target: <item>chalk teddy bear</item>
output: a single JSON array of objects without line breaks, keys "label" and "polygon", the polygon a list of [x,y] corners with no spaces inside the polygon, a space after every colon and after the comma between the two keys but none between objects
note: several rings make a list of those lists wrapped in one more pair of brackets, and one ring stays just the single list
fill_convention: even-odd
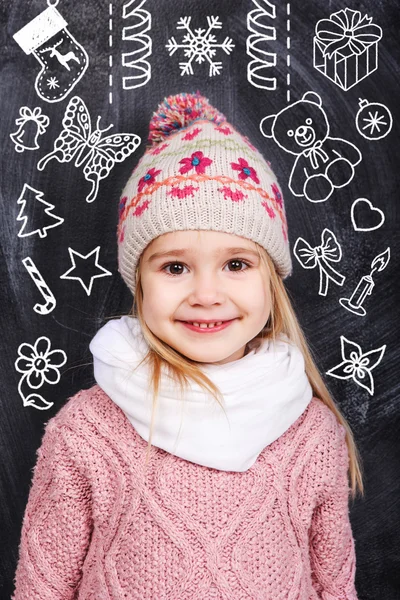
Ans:
[{"label": "chalk teddy bear", "polygon": [[347,185],[353,178],[355,171],[354,167],[361,162],[362,156],[358,148],[346,140],[329,136],[329,123],[322,106],[322,101],[319,95],[310,91],[304,94],[302,99],[286,107],[276,114],[267,116],[260,121],[260,129],[265,137],[273,138],[280,147],[297,157],[293,166],[289,181],[289,188],[295,196],[304,196],[311,202],[322,202],[327,200],[336,188],[341,188]]}]

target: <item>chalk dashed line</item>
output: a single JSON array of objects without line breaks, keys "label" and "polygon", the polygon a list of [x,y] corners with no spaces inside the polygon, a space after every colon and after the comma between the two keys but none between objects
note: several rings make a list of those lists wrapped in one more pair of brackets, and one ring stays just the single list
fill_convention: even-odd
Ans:
[{"label": "chalk dashed line", "polygon": [[109,37],[109,47],[110,51],[109,60],[109,66],[110,70],[109,79],[109,84],[110,88],[109,95],[109,103],[112,104],[112,75],[111,71],[112,67],[112,52],[111,54],[113,41],[112,38],[112,25],[113,27],[112,18],[112,13],[113,9],[112,2],[110,2],[109,5],[109,28],[110,32]]},{"label": "chalk dashed line", "polygon": [[286,59],[288,72],[287,75],[287,102],[290,103],[290,57],[290,29],[291,25],[290,18],[290,2],[288,2],[286,6],[287,12],[287,19],[286,23],[287,27],[287,38],[286,42],[287,48],[287,61]]}]

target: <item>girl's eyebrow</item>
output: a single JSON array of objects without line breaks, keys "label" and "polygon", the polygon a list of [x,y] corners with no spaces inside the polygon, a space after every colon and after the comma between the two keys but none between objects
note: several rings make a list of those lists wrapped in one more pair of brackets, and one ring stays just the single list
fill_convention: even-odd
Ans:
[{"label": "girl's eyebrow", "polygon": [[[182,256],[186,253],[194,255],[195,251],[191,249],[179,248],[181,249],[174,249],[162,252],[157,252],[153,254],[148,258],[147,262],[149,263],[159,258],[163,258],[174,255],[177,256]],[[224,247],[216,250],[213,254],[214,257],[218,257],[219,255],[224,254],[244,253],[245,252],[253,255],[258,258],[258,253],[252,249],[241,247],[232,247],[228,248]]]}]

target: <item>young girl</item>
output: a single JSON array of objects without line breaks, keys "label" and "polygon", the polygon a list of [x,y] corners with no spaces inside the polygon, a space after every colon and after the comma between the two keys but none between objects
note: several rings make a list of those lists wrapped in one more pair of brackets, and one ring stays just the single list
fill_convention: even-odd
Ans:
[{"label": "young girl", "polygon": [[119,271],[135,298],[132,314],[108,321],[91,341],[96,385],[74,395],[46,425],[23,523],[13,600],[288,600],[355,600],[355,546],[349,519],[348,502],[363,486],[358,454],[349,425],[333,401],[313,361],[282,281],[292,272],[285,210],[281,192],[271,167],[255,147],[198,93],[167,97],[150,120],[149,146],[127,183],[121,198],[118,231]]}]

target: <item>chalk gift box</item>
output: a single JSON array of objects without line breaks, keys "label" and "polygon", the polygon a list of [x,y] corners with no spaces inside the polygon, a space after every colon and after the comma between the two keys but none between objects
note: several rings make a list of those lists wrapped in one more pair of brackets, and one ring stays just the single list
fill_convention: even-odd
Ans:
[{"label": "chalk gift box", "polygon": [[329,19],[322,19],[316,24],[314,40],[314,67],[340,87],[346,91],[377,69],[378,65],[378,43],[382,36],[382,29],[378,26],[371,23],[373,18],[366,15],[362,17],[360,11],[356,11],[346,8],[331,15]]}]

